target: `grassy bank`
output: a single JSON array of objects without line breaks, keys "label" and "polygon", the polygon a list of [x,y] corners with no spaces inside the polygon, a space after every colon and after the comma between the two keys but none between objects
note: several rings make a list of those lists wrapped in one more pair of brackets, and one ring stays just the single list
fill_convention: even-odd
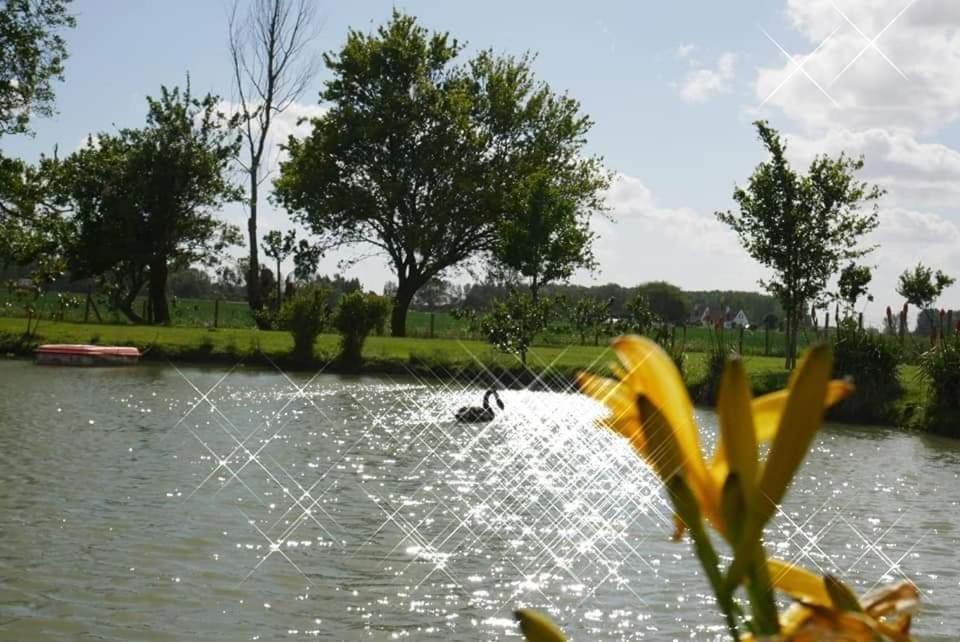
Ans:
[{"label": "grassy bank", "polygon": [[[577,371],[586,370],[606,374],[613,355],[609,348],[590,346],[535,346],[529,353],[527,367],[523,367],[515,357],[497,351],[484,342],[450,339],[398,338],[371,336],[364,346],[365,371],[483,381],[491,384],[495,378],[502,386],[524,385],[536,380],[545,387],[560,388],[569,384]],[[83,343],[136,346],[146,353],[143,359],[198,363],[225,363],[274,364],[286,368],[297,368],[288,358],[294,344],[289,333],[228,328],[214,329],[50,322],[42,321],[34,338],[23,339],[25,324],[21,319],[0,318],[0,352],[28,357],[39,343]],[[925,389],[915,366],[901,366],[899,374],[905,393],[895,406],[887,423],[914,426],[920,421]],[[754,390],[757,394],[784,387],[788,377],[780,357],[746,356],[744,362],[752,377]],[[688,352],[684,375],[693,395],[696,399],[707,375],[706,353]],[[315,344],[318,361],[313,367],[331,361],[336,353],[339,339],[336,335],[321,335]]]}]

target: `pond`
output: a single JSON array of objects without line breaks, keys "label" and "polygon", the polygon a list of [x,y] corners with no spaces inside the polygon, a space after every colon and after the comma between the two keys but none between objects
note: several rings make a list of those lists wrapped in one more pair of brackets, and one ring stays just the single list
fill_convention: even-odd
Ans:
[{"label": "pond", "polygon": [[[687,543],[671,543],[672,517],[655,481],[621,440],[591,425],[601,408],[579,395],[529,391],[505,391],[506,408],[492,424],[465,426],[451,422],[455,408],[480,400],[476,387],[393,378],[293,375],[239,367],[232,370],[143,365],[127,369],[48,369],[23,361],[0,361],[0,640],[433,640],[493,640],[517,637],[510,611],[521,604],[548,610],[578,640],[722,639],[723,626]],[[776,556],[844,577],[862,592],[879,583],[909,578],[921,588],[924,605],[913,630],[925,641],[956,639],[960,616],[952,606],[960,603],[960,447],[958,443],[884,429],[828,426],[819,436],[766,540]],[[697,411],[706,439],[713,440],[714,414]]]}]

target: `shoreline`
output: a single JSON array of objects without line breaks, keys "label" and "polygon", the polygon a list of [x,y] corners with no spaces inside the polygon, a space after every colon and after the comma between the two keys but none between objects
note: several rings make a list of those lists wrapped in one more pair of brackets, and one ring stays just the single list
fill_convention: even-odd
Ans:
[{"label": "shoreline", "polygon": [[[575,375],[582,370],[609,376],[607,365],[613,356],[607,347],[579,346],[536,346],[531,352],[531,364],[523,367],[515,357],[498,353],[484,343],[454,340],[370,337],[365,345],[363,365],[359,368],[343,368],[335,359],[338,336],[325,334],[317,339],[315,360],[305,364],[291,359],[292,340],[286,332],[251,330],[211,330],[192,328],[137,326],[110,326],[49,322],[42,323],[35,337],[24,337],[21,319],[0,318],[0,354],[20,359],[33,358],[35,348],[42,343],[96,343],[134,346],[142,351],[141,363],[164,363],[219,367],[243,365],[295,372],[315,372],[319,369],[331,374],[386,375],[410,377],[423,380],[470,383],[483,387],[518,388],[522,387],[568,393],[575,388]],[[826,420],[861,426],[880,426],[907,431],[926,431],[960,438],[960,417],[930,412],[923,403],[922,390],[911,380],[916,377],[905,369],[900,375],[905,393],[881,415],[861,416],[836,410],[828,413]],[[789,373],[780,367],[781,357],[744,356],[755,396],[786,387]],[[713,390],[706,379],[705,354],[690,352],[684,370],[684,379],[691,397],[699,407],[714,408]]]}]

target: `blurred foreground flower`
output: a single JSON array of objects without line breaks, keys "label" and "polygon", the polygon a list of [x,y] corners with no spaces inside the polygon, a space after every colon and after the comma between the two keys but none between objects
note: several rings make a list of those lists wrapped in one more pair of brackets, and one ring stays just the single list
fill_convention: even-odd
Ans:
[{"label": "blurred foreground flower", "polygon": [[[791,376],[787,389],[753,399],[746,370],[739,359],[729,361],[722,376],[718,399],[719,432],[713,456],[708,460],[701,449],[691,401],[683,381],[671,358],[653,341],[639,337],[620,337],[612,343],[620,363],[612,366],[616,380],[581,373],[579,382],[582,389],[608,406],[611,413],[604,423],[624,437],[664,482],[675,511],[677,540],[687,531],[734,639],[804,642],[818,640],[909,640],[910,615],[919,601],[915,586],[906,582],[858,599],[849,588],[833,577],[821,577],[797,566],[767,558],[762,543],[763,528],[776,512],[821,423],[825,409],[852,394],[851,382],[831,380],[832,358],[826,345],[811,349]],[[528,641],[563,640],[562,634],[543,615],[518,610],[517,617]],[[734,558],[725,574],[705,524],[712,526],[729,546]],[[777,611],[774,588],[797,600],[782,616]],[[749,619],[733,596],[740,587],[746,590],[750,608]],[[758,445],[770,443],[766,461],[760,461]]]}]

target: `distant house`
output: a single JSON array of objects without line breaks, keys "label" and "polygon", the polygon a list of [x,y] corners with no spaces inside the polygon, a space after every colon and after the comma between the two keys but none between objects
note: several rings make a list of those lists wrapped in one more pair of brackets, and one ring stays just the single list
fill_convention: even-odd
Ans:
[{"label": "distant house", "polygon": [[745,313],[741,308],[733,318],[728,327],[735,328],[743,327],[744,328],[750,328],[749,319]]},{"label": "distant house", "polygon": [[728,305],[727,309],[719,308],[712,309],[709,307],[704,308],[699,320],[702,326],[714,328],[722,325],[724,328],[729,329],[742,327],[749,328],[749,320],[745,312],[741,309],[734,315]]}]

